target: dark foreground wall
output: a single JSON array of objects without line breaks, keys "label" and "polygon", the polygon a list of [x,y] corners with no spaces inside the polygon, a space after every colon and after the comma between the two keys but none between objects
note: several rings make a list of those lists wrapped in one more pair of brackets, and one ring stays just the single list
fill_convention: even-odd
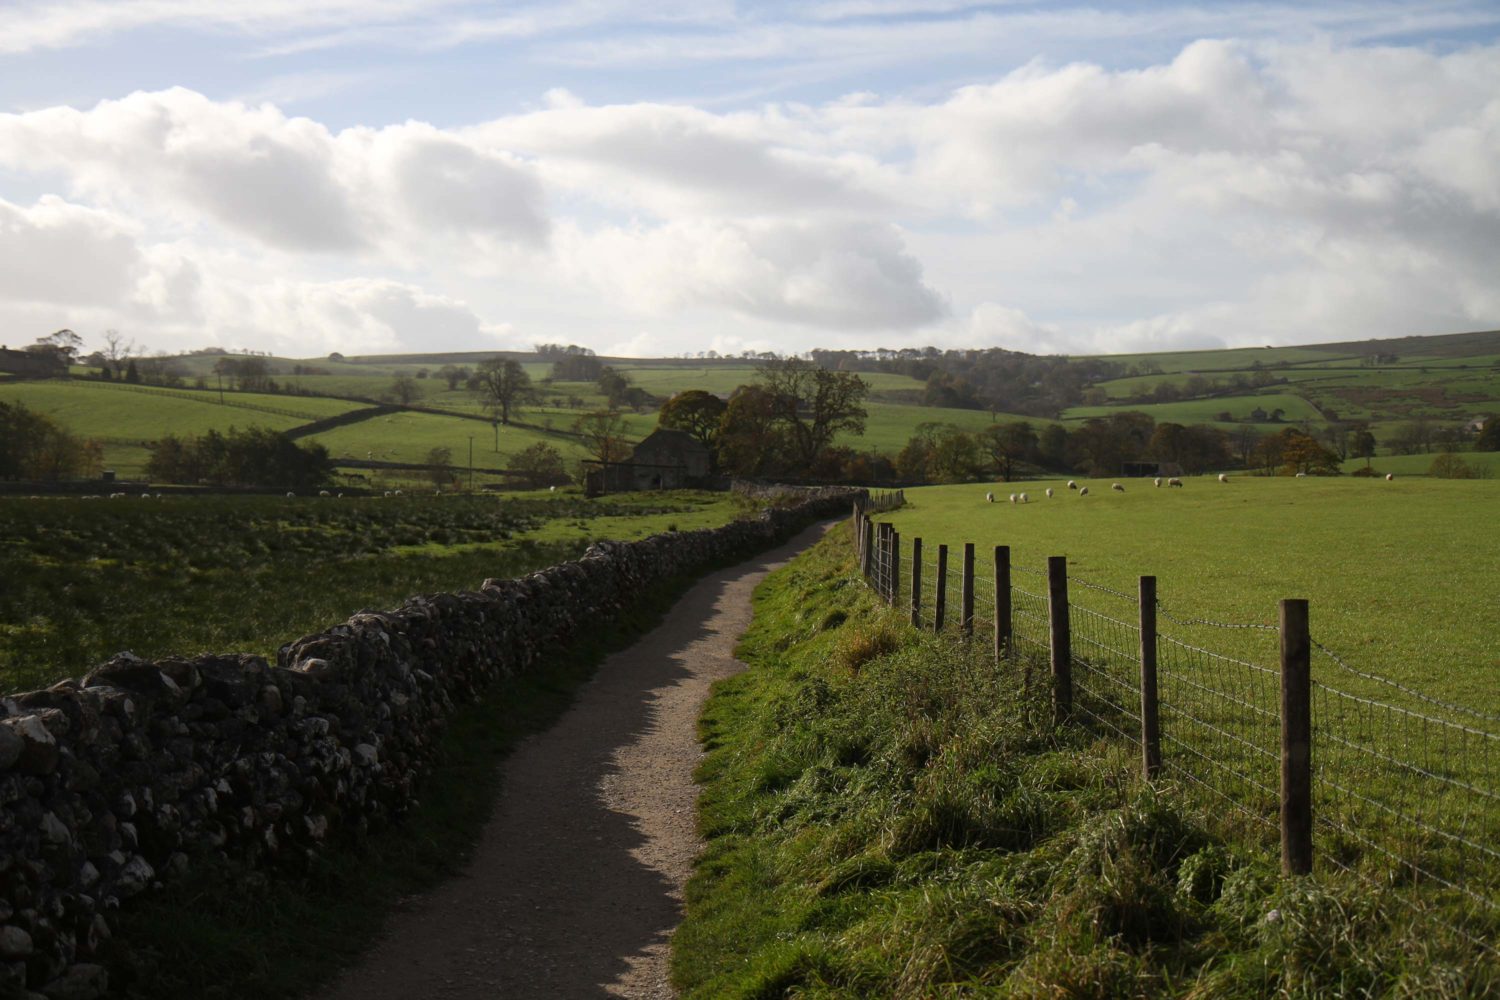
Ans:
[{"label": "dark foreground wall", "polygon": [[596,544],[582,557],[514,580],[486,580],[479,591],[416,597],[390,612],[367,612],[281,648],[275,666],[249,655],[211,655],[151,662],[123,653],[81,679],[0,700],[0,998],[35,990],[55,1000],[87,1000],[107,990],[107,971],[91,960],[109,933],[109,914],[127,899],[185,871],[200,857],[232,858],[251,865],[298,864],[333,834],[360,833],[406,811],[450,713],[498,678],[547,667],[547,658],[577,635],[612,619],[661,581],[765,549],[817,518],[845,515],[860,491],[823,489],[790,506],[716,529],[658,535],[640,542]]}]

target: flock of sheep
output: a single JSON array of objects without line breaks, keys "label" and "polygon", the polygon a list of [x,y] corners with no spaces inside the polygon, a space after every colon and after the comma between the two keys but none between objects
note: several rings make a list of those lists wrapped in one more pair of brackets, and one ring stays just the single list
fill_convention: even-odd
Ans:
[{"label": "flock of sheep", "polygon": [[[1157,477],[1152,480],[1154,487],[1183,487],[1183,481],[1177,477]],[[1080,497],[1089,495],[1089,487],[1085,485],[1081,486],[1074,480],[1069,480],[1066,485],[1068,490],[1076,491]],[[1009,502],[1013,504],[1029,502],[1029,493],[1009,493]],[[1112,482],[1111,491],[1125,493],[1125,486],[1119,482]],[[1218,473],[1217,480],[1221,483],[1228,483],[1230,477],[1224,473]],[[994,492],[986,492],[985,497],[986,501],[992,503],[997,502]],[[1045,496],[1050,499],[1054,496],[1054,490],[1049,487],[1044,490]],[[1396,477],[1389,473],[1384,476],[1386,481],[1391,481]],[[1306,473],[1298,473],[1296,478],[1306,478]]]}]

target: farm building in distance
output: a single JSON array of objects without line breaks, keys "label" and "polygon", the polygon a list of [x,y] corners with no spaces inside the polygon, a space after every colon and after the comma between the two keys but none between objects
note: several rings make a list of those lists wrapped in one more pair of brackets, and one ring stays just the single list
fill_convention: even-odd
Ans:
[{"label": "farm building in distance", "polygon": [[67,365],[51,352],[15,351],[0,344],[0,371],[20,377],[47,378],[67,375]]},{"label": "farm building in distance", "polygon": [[708,448],[685,431],[658,429],[637,445],[630,459],[624,462],[587,462],[585,492],[591,496],[604,493],[664,489],[708,487],[711,473],[711,456]]}]

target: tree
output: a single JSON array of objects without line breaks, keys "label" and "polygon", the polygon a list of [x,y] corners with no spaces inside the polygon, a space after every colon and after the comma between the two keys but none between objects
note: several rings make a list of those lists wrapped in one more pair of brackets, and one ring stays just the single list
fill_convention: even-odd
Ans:
[{"label": "tree", "polygon": [[65,367],[76,362],[83,346],[82,338],[72,330],[64,328],[38,340],[26,348],[28,352],[47,355],[56,359],[58,363]]},{"label": "tree", "polygon": [[553,446],[545,442],[537,442],[511,456],[508,464],[511,471],[525,474],[528,485],[535,487],[565,484],[568,480],[562,454]]},{"label": "tree", "polygon": [[131,358],[127,365],[125,375],[125,381],[131,383],[139,383],[141,380],[140,372],[135,359]]},{"label": "tree", "polygon": [[32,412],[22,405],[0,402],[0,479],[27,479],[50,480],[96,476],[102,463],[103,448],[101,442],[79,438],[67,431],[45,415]]},{"label": "tree", "polygon": [[123,376],[126,362],[130,356],[136,349],[133,341],[118,331],[110,328],[104,334],[105,346],[102,353],[107,362],[113,376],[117,378]]},{"label": "tree", "polygon": [[1489,470],[1482,470],[1450,452],[1440,452],[1435,458],[1428,469],[1428,475],[1435,478],[1458,479],[1488,478],[1481,474]]},{"label": "tree", "polygon": [[1500,415],[1492,414],[1486,417],[1473,445],[1475,451],[1500,451]]},{"label": "tree", "polygon": [[898,457],[897,467],[903,477],[935,482],[949,483],[973,481],[979,477],[982,471],[984,455],[977,437],[951,424],[931,422],[920,424]]},{"label": "tree", "polygon": [[436,488],[440,488],[453,482],[452,459],[452,453],[450,448],[443,446],[431,448],[425,458],[426,472]]},{"label": "tree", "polygon": [[390,395],[399,403],[403,405],[409,405],[421,397],[421,390],[414,378],[404,375],[400,375],[395,378],[391,386]]},{"label": "tree", "polygon": [[723,415],[728,410],[728,404],[717,396],[703,390],[692,389],[680,392],[668,399],[658,414],[658,423],[660,427],[685,431],[707,447],[713,449]]},{"label": "tree", "polygon": [[450,391],[456,390],[459,384],[467,382],[473,373],[465,366],[456,366],[452,364],[446,364],[438,370],[437,376],[445,381]]},{"label": "tree", "polygon": [[791,457],[797,468],[810,469],[821,452],[830,446],[839,432],[863,435],[867,413],[862,405],[869,387],[856,373],[827,370],[797,357],[765,362],[758,370],[760,384],[771,397],[773,421],[785,434]]},{"label": "tree", "polygon": [[502,423],[508,426],[512,415],[518,413],[523,406],[534,401],[538,397],[528,374],[517,360],[495,357],[484,361],[479,364],[469,384],[470,388],[478,397],[482,406]]},{"label": "tree", "polygon": [[231,427],[226,433],[211,430],[200,437],[179,438],[172,434],[150,444],[151,455],[146,466],[147,476],[156,481],[268,486],[297,489],[314,489],[327,484],[334,469],[326,448],[319,443],[300,444],[281,433],[261,428],[240,431]]},{"label": "tree", "polygon": [[1037,435],[1029,422],[1014,421],[1003,424],[993,424],[980,431],[979,443],[1002,481],[1010,481],[1016,463],[1036,459],[1039,441]]},{"label": "tree", "polygon": [[607,410],[593,412],[580,417],[574,424],[574,430],[580,437],[587,450],[600,462],[620,462],[628,458],[632,450],[625,436],[626,424],[619,411]]},{"label": "tree", "polygon": [[590,352],[562,354],[553,364],[550,373],[552,379],[560,381],[575,381],[584,382],[598,380],[604,368],[603,363]]},{"label": "tree", "polygon": [[627,395],[632,386],[629,376],[609,366],[605,366],[601,370],[596,380],[596,385],[600,393],[604,395],[610,409],[618,409],[623,406],[627,405]]},{"label": "tree", "polygon": [[786,462],[785,436],[776,425],[773,400],[769,391],[762,386],[750,385],[738,387],[730,397],[715,440],[720,467],[736,475],[752,477],[779,471]]}]

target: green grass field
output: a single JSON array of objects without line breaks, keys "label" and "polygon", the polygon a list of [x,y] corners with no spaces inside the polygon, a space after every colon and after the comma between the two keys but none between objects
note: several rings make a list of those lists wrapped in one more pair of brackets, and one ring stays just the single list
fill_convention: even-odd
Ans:
[{"label": "green grass field", "polygon": [[362,607],[395,605],[413,593],[474,588],[487,576],[509,576],[573,557],[592,540],[637,538],[674,527],[683,530],[724,524],[747,509],[745,502],[728,494],[644,493],[591,501],[567,492],[489,496],[372,498],[170,497],[160,500],[0,499],[0,664],[0,690],[26,689],[80,673],[122,649],[147,657],[210,651],[273,654],[280,644],[337,622]]},{"label": "green grass field", "polygon": [[[1188,425],[1202,423],[1217,423],[1217,414],[1228,411],[1236,421],[1245,421],[1254,409],[1259,408],[1269,414],[1278,408],[1283,410],[1283,424],[1294,424],[1305,419],[1320,422],[1322,418],[1316,408],[1301,396],[1283,391],[1271,391],[1234,397],[1221,397],[1155,404],[1134,404],[1111,406],[1082,406],[1070,408],[1063,413],[1064,422],[1076,422],[1125,410],[1137,411],[1148,414],[1158,423],[1173,422]],[[1275,424],[1256,424],[1260,430],[1276,429]]]},{"label": "green grass field", "polygon": [[1452,928],[1493,941],[1494,915],[1458,924],[1414,919],[1400,885],[1366,883],[1331,867],[1312,878],[1280,878],[1277,846],[1217,798],[1171,776],[1146,785],[1135,746],[1081,720],[1054,726],[1044,681],[1045,657],[996,665],[985,642],[967,643],[906,627],[900,615],[874,607],[870,590],[852,576],[846,532],[839,528],[756,590],[756,617],[738,652],[751,668],[716,685],[700,725],[708,752],[700,768],[699,826],[707,842],[686,892],[686,919],[673,938],[673,979],[684,997],[864,997],[1185,998],[1490,996],[1500,979],[1492,951]]},{"label": "green grass field", "polygon": [[[1189,477],[1183,489],[1153,488],[1148,480],[1126,480],[1126,493],[1113,493],[1107,481],[1080,482],[1092,487],[1087,498],[1068,491],[1062,481],[908,489],[908,507],[888,516],[906,540],[921,536],[930,560],[939,542],[955,548],[974,541],[985,554],[997,543],[1011,546],[1015,564],[1037,572],[1051,555],[1067,555],[1071,574],[1133,595],[1139,575],[1157,576],[1160,602],[1177,616],[1232,622],[1274,623],[1280,598],[1310,599],[1313,635],[1356,667],[1408,683],[1433,696],[1500,713],[1500,635],[1493,626],[1493,586],[1500,563],[1500,533],[1488,529],[1489,510],[1500,509],[1500,481],[1254,478],[1234,475],[1226,485],[1207,477]],[[1184,638],[1274,665],[1274,635],[1199,628],[1184,630]],[[1109,595],[1075,589],[1073,599],[1110,615],[1129,610]],[[1021,487],[1032,497],[1029,505],[984,502],[987,487],[1002,497]],[[1041,585],[1036,577],[1016,577],[1017,584]],[[1049,501],[1042,493],[1049,484],[1058,494]]]},{"label": "green grass field", "polygon": [[1007,413],[991,414],[987,411],[977,410],[927,407],[914,405],[873,402],[865,405],[868,415],[863,436],[843,435],[837,441],[861,451],[872,451],[895,455],[902,449],[921,423],[950,423],[966,431],[980,431],[996,422],[1028,421],[1038,430],[1054,422],[1047,419]]}]

